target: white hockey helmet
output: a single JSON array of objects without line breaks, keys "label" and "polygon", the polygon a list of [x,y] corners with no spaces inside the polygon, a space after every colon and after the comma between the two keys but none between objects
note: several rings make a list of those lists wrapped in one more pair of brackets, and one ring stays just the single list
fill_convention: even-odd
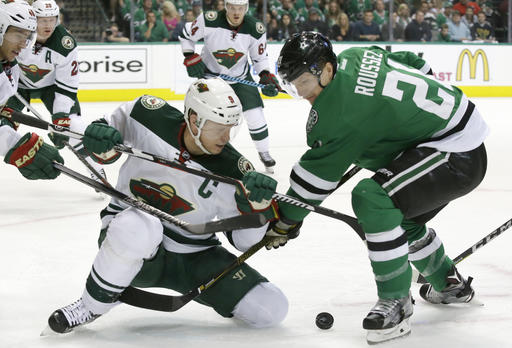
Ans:
[{"label": "white hockey helmet", "polygon": [[247,0],[225,0],[225,4],[240,5],[245,5],[246,7],[246,12],[248,11],[249,5],[249,1]]},{"label": "white hockey helmet", "polygon": [[197,120],[194,125],[198,128],[198,134],[193,136],[195,142],[204,153],[211,154],[204,147],[200,141],[201,131],[207,120],[224,125],[237,125],[241,123],[242,113],[242,108],[240,100],[229,84],[220,78],[213,78],[211,79],[199,79],[190,86],[185,97],[185,113],[184,118],[189,129],[191,129],[189,116],[192,109],[197,115]]},{"label": "white hockey helmet", "polygon": [[54,0],[37,0],[32,3],[32,7],[33,7],[37,17],[52,17],[59,16],[60,9],[59,8],[57,4]]},{"label": "white hockey helmet", "polygon": [[4,36],[10,26],[12,26],[30,31],[35,33],[37,26],[37,20],[33,9],[25,0],[7,0],[5,1],[0,1],[0,45],[3,44]]}]

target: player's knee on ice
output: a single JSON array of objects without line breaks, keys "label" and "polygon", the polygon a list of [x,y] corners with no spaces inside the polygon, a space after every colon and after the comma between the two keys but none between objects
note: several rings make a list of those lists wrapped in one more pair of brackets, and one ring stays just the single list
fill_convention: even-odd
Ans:
[{"label": "player's knee on ice", "polygon": [[232,313],[234,317],[243,321],[250,326],[256,328],[262,328],[275,326],[284,320],[288,312],[288,300],[282,291],[276,286],[268,281],[257,285],[250,290],[236,305]]},{"label": "player's knee on ice", "polygon": [[108,228],[106,238],[114,251],[120,256],[131,259],[148,259],[153,257],[163,238],[163,227],[159,219],[135,208],[131,207],[118,214],[111,221]]},{"label": "player's knee on ice", "polygon": [[401,224],[403,219],[403,215],[400,210],[396,207],[387,193],[377,182],[372,179],[367,178],[362,180],[356,185],[352,191],[352,205],[354,212],[362,226],[365,233],[376,233],[391,230]]}]

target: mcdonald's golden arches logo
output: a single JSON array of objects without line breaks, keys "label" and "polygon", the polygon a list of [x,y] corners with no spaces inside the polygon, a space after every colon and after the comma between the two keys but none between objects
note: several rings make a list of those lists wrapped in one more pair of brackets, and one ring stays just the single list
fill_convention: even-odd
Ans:
[{"label": "mcdonald's golden arches logo", "polygon": [[457,67],[456,76],[456,81],[461,81],[462,77],[463,62],[466,56],[468,57],[470,77],[470,79],[475,79],[478,60],[478,58],[482,58],[483,70],[483,81],[489,81],[489,65],[487,57],[485,53],[482,49],[478,49],[473,55],[469,49],[464,49],[459,56]]}]

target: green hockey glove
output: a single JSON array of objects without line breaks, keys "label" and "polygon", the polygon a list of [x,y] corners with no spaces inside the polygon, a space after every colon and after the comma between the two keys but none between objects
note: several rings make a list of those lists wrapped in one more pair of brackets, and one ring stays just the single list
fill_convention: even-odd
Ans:
[{"label": "green hockey glove", "polygon": [[277,219],[277,204],[271,199],[277,186],[277,181],[272,178],[260,173],[253,171],[246,174],[245,174],[242,180],[243,186],[241,185],[236,189],[235,198],[239,210],[242,214],[257,213],[261,213],[270,221]]},{"label": "green hockey glove", "polygon": [[265,70],[259,73],[260,79],[259,83],[265,85],[262,89],[262,93],[266,96],[273,97],[277,96],[278,92],[283,90],[282,89],[279,84],[277,77],[269,72]]},{"label": "green hockey glove", "polygon": [[115,128],[108,125],[100,121],[95,121],[86,128],[83,139],[82,138],[84,146],[91,156],[95,161],[104,164],[108,164],[112,163],[119,158],[121,154],[113,149],[115,145],[122,144],[123,141],[121,133]]},{"label": "green hockey glove", "polygon": [[54,161],[64,164],[63,158],[59,155],[58,150],[54,147],[45,143],[43,138],[34,133],[27,133],[8,151],[4,158],[4,162],[11,164],[17,167],[21,174],[26,178],[31,180],[42,179],[54,179],[61,173],[52,166]]},{"label": "green hockey glove", "polygon": [[195,53],[187,53],[186,52],[185,57],[183,64],[186,66],[188,75],[191,77],[196,78],[202,78],[204,75],[206,68],[206,66],[202,60],[200,55],[199,55]]},{"label": "green hockey glove", "polygon": [[[52,115],[52,123],[55,125],[67,128],[69,129],[70,125],[69,113],[59,112]],[[59,150],[65,147],[64,142],[70,141],[68,136],[67,136],[52,132],[47,135],[50,139]]]}]

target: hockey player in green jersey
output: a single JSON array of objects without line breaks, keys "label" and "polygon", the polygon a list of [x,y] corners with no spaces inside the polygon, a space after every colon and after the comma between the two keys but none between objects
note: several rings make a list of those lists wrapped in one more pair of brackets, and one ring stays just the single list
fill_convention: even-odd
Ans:
[{"label": "hockey player in green jersey", "polygon": [[[277,184],[275,180],[255,171],[251,163],[229,144],[230,132],[240,121],[242,114],[240,102],[230,85],[218,78],[200,79],[191,85],[186,95],[184,115],[161,99],[146,95],[122,105],[109,116],[88,126],[85,133],[84,144],[87,149],[102,155],[116,157],[112,147],[123,140],[141,150],[178,161],[194,168],[232,177],[242,180],[248,192],[243,192],[230,185],[218,182],[129,156],[120,170],[116,188],[127,195],[140,199],[191,224],[257,211],[266,215],[269,221],[276,219],[274,204],[271,199]],[[99,251],[95,259],[82,296],[79,300],[54,312],[49,319],[49,328],[58,333],[70,332],[74,327],[90,322],[117,305],[120,294],[128,285],[143,287],[162,287],[185,293],[224,270],[236,257],[221,246],[216,235],[194,235],[176,226],[133,208],[118,199],[113,199],[101,213],[102,223]],[[278,324],[287,315],[288,303],[282,291],[247,264],[242,264],[198,297],[198,302],[211,307],[222,316],[238,318],[252,327],[266,327]],[[262,239],[268,229],[268,223],[263,227],[225,232],[228,239],[237,249],[244,251]]]},{"label": "hockey player in green jersey", "polygon": [[[425,225],[451,201],[472,191],[484,178],[487,162],[483,142],[488,133],[488,127],[471,101],[456,87],[440,83],[431,74],[429,65],[421,58],[410,52],[391,53],[378,47],[359,47],[346,50],[336,57],[328,40],[320,34],[313,32],[304,32],[289,39],[282,48],[278,62],[278,71],[285,89],[309,101],[312,106],[306,126],[308,149],[294,166],[290,178],[289,195],[318,204],[334,191],[340,178],[352,163],[376,173],[372,177],[361,180],[352,191],[352,207],[365,233],[369,255],[375,278],[379,300],[363,321],[363,328],[367,330],[367,340],[371,344],[410,334],[409,318],[413,312],[411,293],[411,263],[430,282],[421,287],[420,294],[426,301],[437,304],[469,302],[475,296],[470,281],[462,277],[444,251],[443,244],[433,229]],[[285,244],[287,231],[291,229],[307,215],[307,211],[284,203],[279,203],[281,219],[278,223]]]},{"label": "hockey player in green jersey", "polygon": [[[48,111],[52,114],[52,122],[60,126],[67,127],[74,131],[83,132],[88,124],[80,115],[80,108],[77,93],[79,82],[78,51],[75,39],[62,25],[58,24],[59,8],[54,0],[37,0],[32,3],[33,10],[37,18],[37,35],[35,44],[21,51],[18,60],[21,71],[18,93],[26,101],[30,103],[31,99],[40,98]],[[76,140],[50,132],[49,136],[57,148],[63,149],[65,140],[78,149],[84,148]],[[14,95],[8,102],[8,106],[18,111],[23,109],[25,105]],[[103,176],[105,173],[102,167],[87,157],[88,162],[95,167]]]},{"label": "hockey player in green jersey", "polygon": [[[276,96],[281,88],[277,79],[270,71],[266,49],[266,34],[264,24],[247,14],[248,6],[248,0],[225,0],[226,9],[218,12],[214,11],[208,11],[199,15],[195,21],[186,24],[179,39],[185,56],[184,64],[190,77],[203,78],[223,74],[252,81],[249,62],[249,57],[253,63],[252,67],[260,77],[260,83],[266,85],[262,90],[263,95]],[[268,129],[263,110],[263,102],[257,88],[239,83],[233,83],[232,87],[241,101],[250,134],[261,159],[268,173],[273,173],[275,162],[269,152],[269,140]],[[204,44],[201,55],[195,53],[195,42],[204,39]]]},{"label": "hockey player in green jersey", "polygon": [[2,113],[0,120],[0,155],[4,157],[4,161],[17,167],[23,176],[29,179],[54,179],[61,173],[52,166],[53,161],[64,163],[62,158],[55,147],[44,143],[43,138],[34,133],[27,133],[23,136],[16,132],[18,125],[8,119],[12,110],[4,106],[8,100],[17,91],[20,68],[16,58],[23,49],[32,44],[37,25],[37,21],[32,8],[28,3],[22,0],[0,2],[0,109]]}]

